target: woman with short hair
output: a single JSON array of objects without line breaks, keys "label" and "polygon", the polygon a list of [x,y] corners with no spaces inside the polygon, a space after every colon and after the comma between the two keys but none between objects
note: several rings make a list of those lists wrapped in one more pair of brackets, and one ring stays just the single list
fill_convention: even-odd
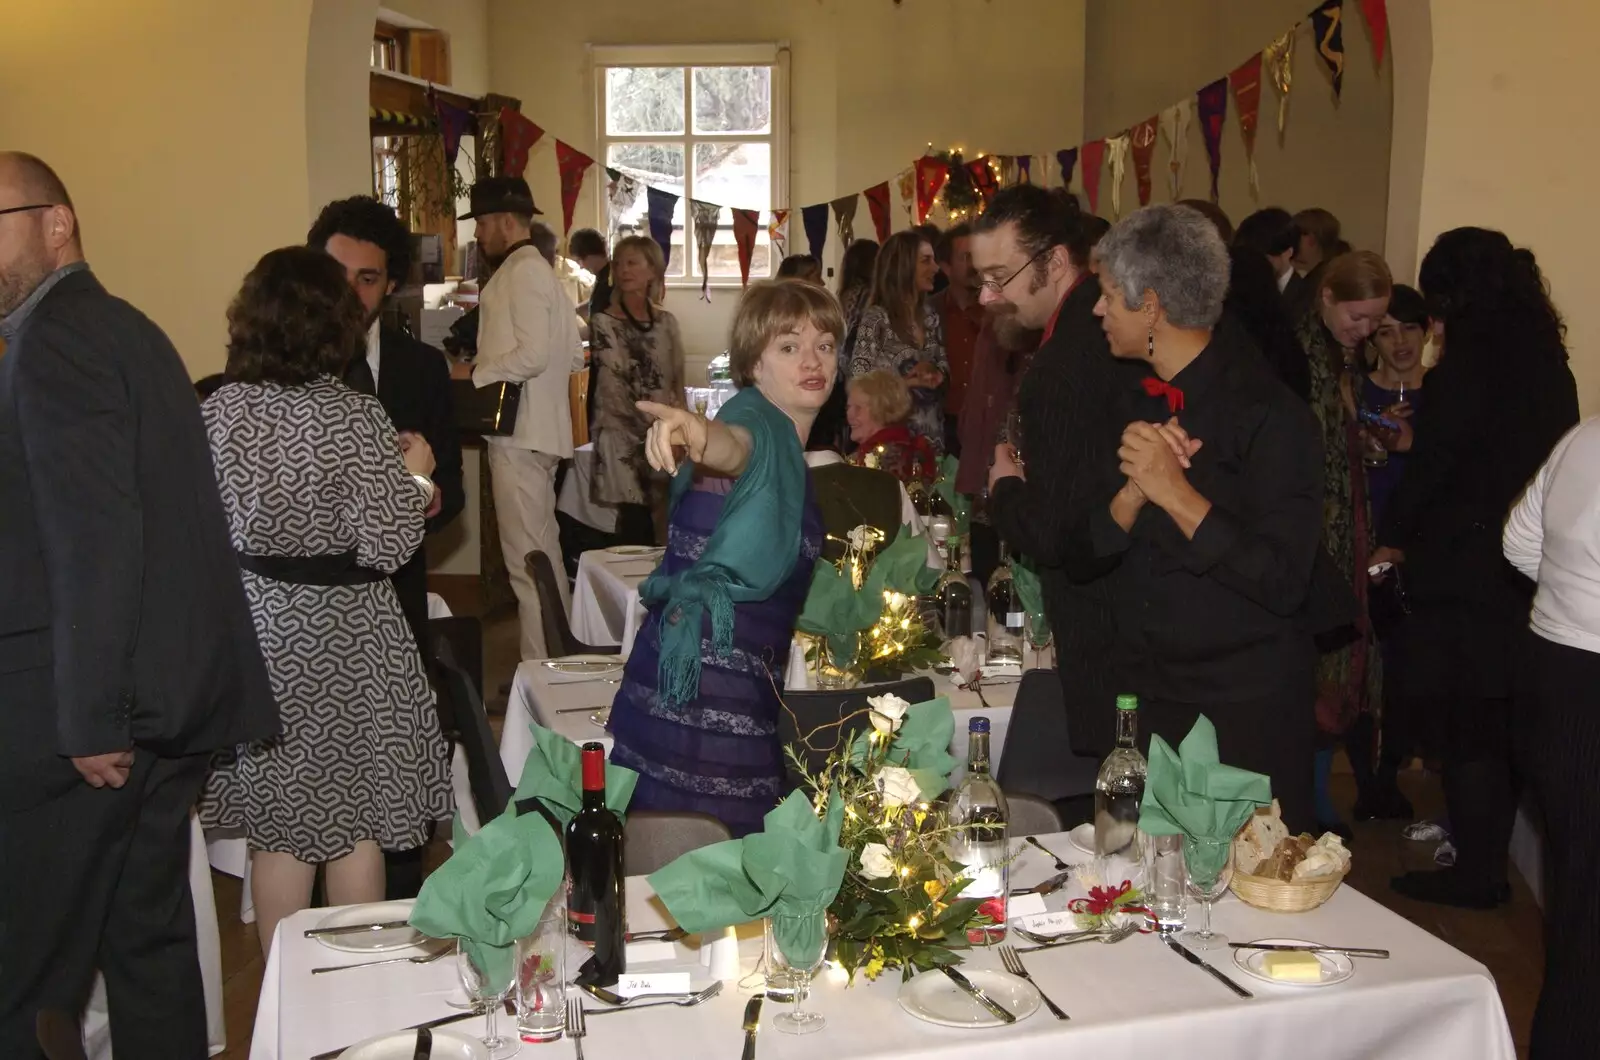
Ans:
[{"label": "woman with short hair", "polygon": [[947,383],[948,367],[939,314],[929,298],[939,271],[933,244],[917,231],[901,231],[891,236],[878,255],[872,296],[859,321],[847,375],[854,378],[877,370],[889,370],[901,376],[911,388],[912,410],[907,423],[912,432],[926,438],[938,453],[943,451],[943,392]]},{"label": "woman with short hair", "polygon": [[892,372],[880,370],[848,380],[846,414],[851,440],[857,447],[850,461],[860,466],[876,467],[893,475],[903,483],[916,479],[930,484],[938,477],[937,456],[926,438],[912,433],[904,423],[911,410],[911,394],[903,379]]}]

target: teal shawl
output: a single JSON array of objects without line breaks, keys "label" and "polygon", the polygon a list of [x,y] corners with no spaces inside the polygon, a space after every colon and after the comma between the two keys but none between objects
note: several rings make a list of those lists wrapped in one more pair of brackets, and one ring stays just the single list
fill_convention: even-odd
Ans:
[{"label": "teal shawl", "polygon": [[[640,600],[648,606],[660,605],[658,693],[664,705],[680,706],[697,698],[700,684],[702,615],[710,612],[713,650],[720,659],[732,652],[734,603],[767,600],[786,581],[798,561],[807,470],[794,422],[753,387],[745,387],[721,407],[716,417],[722,424],[743,427],[753,440],[747,465],[726,498],[719,520],[700,558],[684,571],[668,576],[660,566],[640,587]],[[685,462],[673,479],[670,504],[673,512],[693,484],[695,466]]]}]

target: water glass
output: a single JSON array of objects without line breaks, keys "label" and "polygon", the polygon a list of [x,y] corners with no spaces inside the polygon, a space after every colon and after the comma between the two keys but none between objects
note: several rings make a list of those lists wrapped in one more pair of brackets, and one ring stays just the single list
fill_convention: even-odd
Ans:
[{"label": "water glass", "polygon": [[501,1035],[498,1030],[498,1017],[502,1002],[514,984],[515,975],[498,990],[491,987],[485,975],[472,959],[465,942],[458,941],[456,961],[460,981],[469,999],[483,1006],[486,1020],[484,1036],[480,1039],[491,1060],[505,1060],[520,1051],[520,1043],[514,1038]]},{"label": "water glass", "polygon": [[1183,837],[1178,835],[1154,836],[1141,833],[1145,883],[1146,907],[1157,930],[1164,933],[1182,929],[1186,917],[1187,894]]},{"label": "water glass", "polygon": [[565,897],[562,888],[558,888],[532,934],[518,943],[516,949],[516,998],[519,1036],[523,1042],[545,1042],[561,1037],[564,1029],[567,979],[566,952],[569,943]]},{"label": "water glass", "polygon": [[1189,925],[1181,937],[1192,949],[1213,950],[1225,947],[1228,941],[1226,937],[1211,930],[1211,909],[1213,901],[1226,891],[1232,875],[1232,837],[1215,838],[1184,836],[1183,851],[1189,890],[1199,899],[1199,926]]},{"label": "water glass", "polygon": [[[773,1023],[779,1031],[799,1035],[814,1033],[826,1027],[826,1019],[821,1014],[806,1008],[812,975],[822,965],[827,939],[825,910],[820,910],[813,914],[798,916],[777,915],[767,919],[765,926],[768,941],[769,977],[777,970],[786,970],[789,977],[792,1008],[775,1017]],[[777,942],[780,936],[792,942],[788,951]],[[804,945],[803,951],[795,952],[794,945]]]}]

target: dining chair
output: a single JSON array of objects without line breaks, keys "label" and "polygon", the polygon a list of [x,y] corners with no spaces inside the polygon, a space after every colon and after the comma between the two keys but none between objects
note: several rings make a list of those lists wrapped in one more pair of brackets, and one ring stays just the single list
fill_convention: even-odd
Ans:
[{"label": "dining chair", "polygon": [[[437,655],[440,643],[448,644],[454,663],[465,671],[481,698],[483,686],[483,640],[481,620],[475,616],[451,616],[427,620],[427,634],[430,652]],[[438,705],[442,733],[450,740],[456,740],[458,727],[452,712],[453,699],[440,695]]]},{"label": "dining chair", "polygon": [[542,631],[547,652],[552,656],[567,656],[584,654],[617,655],[621,653],[621,646],[593,646],[578,640],[572,631],[562,600],[554,568],[548,556],[541,549],[528,552],[525,562],[539,599]]},{"label": "dining chair", "polygon": [[1100,760],[1075,754],[1071,748],[1067,717],[1059,677],[1055,669],[1036,669],[1025,672],[1018,688],[1002,752],[999,756],[996,779],[1009,798],[1012,793],[1032,795],[1054,804],[1067,828],[1092,819],[1092,798]]},{"label": "dining chair", "polygon": [[640,876],[652,873],[675,860],[684,853],[733,838],[725,824],[716,818],[701,813],[648,811],[629,811],[624,826],[624,867],[627,876]]},{"label": "dining chair", "polygon": [[[867,713],[869,697],[893,694],[913,704],[934,699],[934,685],[931,678],[923,676],[892,683],[864,686],[846,690],[795,691],[784,694],[779,716],[778,733],[781,746],[795,748],[808,773],[819,772],[832,752],[846,748],[858,734],[871,728]],[[800,786],[800,776],[786,757],[785,767],[790,790]],[[809,737],[809,746],[801,742],[803,737]]]},{"label": "dining chair", "polygon": [[1054,834],[1065,831],[1061,816],[1052,803],[1040,797],[1021,793],[1006,793],[1008,815],[1008,832],[1013,837]]},{"label": "dining chair", "polygon": [[433,644],[438,680],[438,694],[449,699],[451,716],[455,724],[457,740],[466,758],[469,784],[480,822],[486,823],[502,814],[511,797],[513,787],[500,758],[497,745],[481,698],[466,670],[458,661],[451,643],[440,638]]}]

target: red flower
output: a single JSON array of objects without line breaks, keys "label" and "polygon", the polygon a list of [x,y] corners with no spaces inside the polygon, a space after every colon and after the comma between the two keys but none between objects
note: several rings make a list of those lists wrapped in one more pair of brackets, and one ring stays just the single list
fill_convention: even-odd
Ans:
[{"label": "red flower", "polygon": [[1002,897],[993,897],[982,902],[977,909],[978,914],[989,918],[996,923],[1003,923],[1005,919],[1005,903]]}]

